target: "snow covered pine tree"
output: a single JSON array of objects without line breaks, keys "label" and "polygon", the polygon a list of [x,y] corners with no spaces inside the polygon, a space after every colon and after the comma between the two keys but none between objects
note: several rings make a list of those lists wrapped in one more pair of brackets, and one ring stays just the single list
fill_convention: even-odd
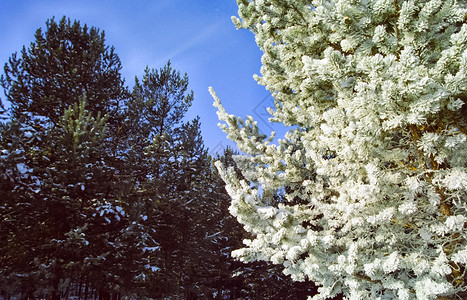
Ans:
[{"label": "snow covered pine tree", "polygon": [[[245,155],[235,157],[246,180],[238,180],[234,171],[218,165],[232,200],[230,210],[255,238],[245,241],[246,247],[235,251],[234,255],[245,261],[264,260],[283,265],[286,273],[299,282],[307,278],[323,286],[312,299],[325,299],[341,292],[351,299],[431,299],[461,296],[466,290],[465,268],[467,261],[466,225],[467,177],[467,77],[467,5],[465,1],[379,0],[304,1],[300,0],[238,0],[240,18],[232,18],[238,28],[249,28],[256,36],[256,41],[263,52],[261,74],[256,80],[267,88],[275,98],[275,108],[270,110],[272,122],[282,123],[290,129],[285,137],[274,144],[274,132],[269,139],[259,133],[256,122],[249,116],[245,121],[227,113],[211,88],[222,128]],[[283,193],[286,200],[281,203],[271,200],[274,193]]]}]

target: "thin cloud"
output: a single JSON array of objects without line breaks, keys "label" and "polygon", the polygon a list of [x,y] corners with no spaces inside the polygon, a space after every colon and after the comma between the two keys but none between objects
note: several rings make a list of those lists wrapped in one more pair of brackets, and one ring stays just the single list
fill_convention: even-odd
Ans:
[{"label": "thin cloud", "polygon": [[204,42],[208,39],[213,36],[218,32],[221,27],[219,23],[214,23],[216,24],[211,25],[203,30],[193,37],[166,55],[161,59],[157,60],[156,66],[164,64],[170,59],[173,59],[198,45]]}]

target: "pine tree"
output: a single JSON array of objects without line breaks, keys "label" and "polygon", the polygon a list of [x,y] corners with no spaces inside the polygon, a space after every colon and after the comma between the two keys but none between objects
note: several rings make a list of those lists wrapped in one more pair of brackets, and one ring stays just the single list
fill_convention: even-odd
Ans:
[{"label": "pine tree", "polygon": [[[300,282],[295,282],[288,276],[283,273],[283,266],[277,265],[271,265],[264,262],[241,262],[232,256],[230,252],[243,246],[243,240],[252,238],[251,234],[245,231],[236,218],[229,213],[230,199],[225,189],[225,184],[215,168],[211,181],[218,191],[216,197],[220,207],[218,226],[220,232],[217,236],[216,246],[220,249],[213,254],[213,257],[220,258],[219,264],[214,269],[219,272],[219,280],[215,281],[219,283],[220,289],[218,299],[222,299],[222,295],[228,295],[235,299],[239,298],[246,299],[307,299],[307,297],[316,294],[317,288],[314,284],[308,281]],[[222,163],[223,168],[232,167],[235,173],[238,178],[244,179],[240,170],[235,162],[234,158],[240,154],[228,147],[224,152],[222,156],[215,158]],[[274,201],[283,201],[281,194],[271,196]]]},{"label": "pine tree", "polygon": [[[124,169],[132,171],[125,174],[130,181],[129,189],[134,192],[142,193],[146,189],[146,184],[150,178],[157,178],[162,171],[164,154],[164,146],[168,144],[167,139],[173,134],[175,129],[179,127],[185,114],[193,100],[193,92],[187,92],[188,86],[188,75],[181,76],[180,72],[173,70],[170,61],[160,70],[146,68],[145,73],[141,81],[137,78],[130,98],[126,103],[125,120],[122,132],[126,133],[125,138],[121,140],[120,150],[122,158],[127,164]],[[151,146],[151,156],[147,152],[147,148]]]},{"label": "pine tree", "polygon": [[131,97],[126,104],[125,137],[121,152],[125,168],[121,168],[120,183],[123,187],[121,197],[125,199],[133,215],[139,216],[145,238],[141,242],[149,259],[146,271],[141,274],[141,281],[147,296],[156,297],[175,295],[188,295],[195,276],[191,273],[195,265],[191,260],[195,255],[193,244],[198,234],[194,217],[201,199],[197,193],[206,161],[206,152],[201,137],[199,119],[183,123],[183,118],[193,99],[193,92],[188,92],[188,76],[173,69],[169,61],[163,68],[157,69],[146,68],[145,73],[141,81],[137,78]]},{"label": "pine tree", "polygon": [[[2,240],[7,242],[2,244],[1,266],[6,278],[13,278],[17,281],[25,280],[25,285],[20,290],[30,290],[40,295],[46,294],[59,296],[67,286],[70,279],[82,277],[81,271],[86,263],[85,258],[90,256],[90,239],[96,240],[102,238],[102,231],[95,236],[89,235],[89,229],[92,218],[105,201],[105,196],[111,185],[111,169],[102,161],[106,154],[104,145],[105,133],[105,118],[100,117],[94,118],[85,109],[85,101],[66,110],[58,125],[32,135],[33,129],[11,121],[9,131],[2,131],[2,147],[4,155],[1,165],[5,172],[1,182],[2,205],[0,212],[2,216]],[[105,219],[101,215],[100,223]]]},{"label": "pine tree", "polygon": [[[235,160],[243,174],[240,178],[234,170],[218,166],[232,200],[231,211],[252,237],[243,248],[234,252],[235,256],[245,261],[263,260],[285,266],[284,272],[297,281],[310,280],[322,286],[314,299],[325,299],[341,292],[353,299],[429,299],[460,295],[467,290],[466,281],[467,244],[465,236],[467,188],[466,110],[467,94],[466,67],[467,43],[466,4],[459,1],[386,1],[382,0],[352,1],[318,1],[282,0],[247,1],[238,0],[240,18],[233,19],[238,28],[249,28],[256,36],[256,41],[263,52],[261,76],[256,76],[257,81],[268,89],[275,98],[275,108],[270,108],[271,120],[291,128],[285,136],[274,143],[274,134],[267,138],[259,133],[257,125],[250,116],[246,121],[228,114],[212,90],[223,129],[245,155]],[[274,194],[284,194],[284,201],[278,203],[270,200]]]},{"label": "pine tree", "polygon": [[[1,144],[2,158],[0,162],[2,173],[0,184],[0,216],[2,240],[0,260],[1,269],[0,280],[8,282],[8,293],[20,292],[29,297],[38,296],[59,297],[65,295],[70,285],[76,281],[96,289],[105,294],[124,285],[131,286],[142,263],[140,250],[133,249],[138,234],[128,229],[132,227],[118,196],[118,159],[115,147],[121,120],[119,103],[126,94],[120,74],[120,62],[115,53],[104,44],[104,35],[94,28],[81,27],[78,21],[72,23],[64,17],[58,25],[53,19],[47,22],[47,31],[43,35],[40,29],[36,33],[36,40],[27,50],[23,48],[21,58],[17,59],[15,53],[5,67],[5,75],[1,82],[11,106],[9,110],[10,120],[1,127]],[[134,271],[128,272],[123,263],[129,264]]]},{"label": "pine tree", "polygon": [[103,115],[108,114],[111,129],[118,123],[120,103],[126,95],[120,72],[121,63],[113,48],[105,45],[105,33],[94,27],[81,26],[78,21],[72,22],[64,16],[58,23],[53,18],[46,21],[46,29],[44,33],[39,28],[35,34],[35,40],[28,48],[23,47],[20,56],[14,53],[4,68],[4,73],[1,77],[1,85],[5,91],[6,99],[11,105],[11,113],[14,118],[39,122],[36,118],[42,118],[41,122],[58,123],[65,109],[71,105],[79,102],[80,97],[86,96],[88,104],[88,110],[95,114],[99,112]]},{"label": "pine tree", "polygon": [[0,100],[0,120],[3,120],[5,118],[4,115],[6,112],[6,110],[2,102],[1,97]]},{"label": "pine tree", "polygon": [[[24,130],[18,122],[10,122],[1,126],[0,187],[1,198],[0,207],[0,237],[2,241],[0,248],[1,253],[0,260],[0,281],[1,291],[7,295],[11,295],[20,291],[25,295],[32,295],[37,279],[33,274],[29,274],[30,268],[26,266],[32,262],[34,257],[30,252],[29,241],[42,239],[34,235],[40,229],[33,225],[40,211],[34,209],[29,201],[24,201],[32,196],[38,187],[37,182],[29,174],[32,170],[25,165],[30,159],[29,151],[30,145],[34,143],[34,139],[38,139],[42,137],[33,137],[29,130]],[[20,273],[26,275],[21,277]]]}]

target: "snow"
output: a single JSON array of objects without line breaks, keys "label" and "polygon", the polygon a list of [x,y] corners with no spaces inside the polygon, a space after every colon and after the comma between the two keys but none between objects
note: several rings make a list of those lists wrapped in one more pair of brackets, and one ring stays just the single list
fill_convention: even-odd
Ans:
[{"label": "snow", "polygon": [[154,272],[156,272],[161,269],[155,266],[152,266],[148,264],[149,265],[145,265],[145,268]]},{"label": "snow", "polygon": [[19,172],[24,175],[25,173],[26,175],[26,173],[31,171],[31,169],[30,169],[23,163],[18,163],[16,166]]}]

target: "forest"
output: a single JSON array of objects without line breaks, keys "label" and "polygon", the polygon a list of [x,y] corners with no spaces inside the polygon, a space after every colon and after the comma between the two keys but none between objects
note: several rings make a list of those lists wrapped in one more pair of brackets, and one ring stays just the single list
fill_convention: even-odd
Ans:
[{"label": "forest", "polygon": [[0,132],[0,298],[7,299],[271,299],[436,300],[467,299],[467,2],[454,0],[237,0],[238,16],[231,18],[237,29],[250,29],[262,54],[260,75],[253,75],[257,83],[265,87],[275,102],[268,109],[268,120],[288,130],[278,138],[275,131],[265,134],[252,116],[241,117],[229,113],[214,88],[209,87],[222,131],[237,146],[213,155],[204,145],[200,130],[201,119],[185,117],[195,98],[189,87],[189,76],[174,69],[170,61],[163,66],[147,67],[129,88],[121,74],[121,62],[113,47],[106,45],[103,31],[65,18],[48,20],[44,32],[39,28],[32,43],[8,59],[0,83],[4,91]]},{"label": "forest", "polygon": [[243,263],[231,258],[231,251],[240,247],[247,234],[228,210],[230,199],[213,161],[235,168],[233,156],[237,153],[230,148],[214,156],[209,155],[201,136],[199,118],[185,121],[184,116],[194,99],[187,75],[173,69],[170,62],[158,69],[146,68],[143,77],[136,80],[130,90],[121,75],[121,62],[114,48],[105,44],[105,36],[101,30],[64,17],[60,20],[48,19],[45,30],[38,29],[31,45],[12,55],[0,80],[5,96],[0,131],[0,296],[6,299],[72,299],[121,299],[126,298],[181,299],[304,299],[316,289],[311,282],[295,283],[281,272],[281,268],[260,263]]}]

